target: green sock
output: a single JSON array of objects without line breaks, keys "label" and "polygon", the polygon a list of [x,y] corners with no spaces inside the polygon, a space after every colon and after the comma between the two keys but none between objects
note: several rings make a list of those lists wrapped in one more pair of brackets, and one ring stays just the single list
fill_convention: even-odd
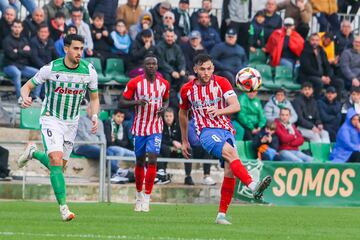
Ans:
[{"label": "green sock", "polygon": [[61,166],[50,166],[50,178],[51,182],[57,201],[59,204],[60,205],[65,205],[66,203],[66,190],[65,181],[62,169],[64,168]]},{"label": "green sock", "polygon": [[46,153],[41,151],[35,151],[33,154],[33,158],[37,159],[38,160],[46,167],[50,170],[50,162],[48,157]]}]

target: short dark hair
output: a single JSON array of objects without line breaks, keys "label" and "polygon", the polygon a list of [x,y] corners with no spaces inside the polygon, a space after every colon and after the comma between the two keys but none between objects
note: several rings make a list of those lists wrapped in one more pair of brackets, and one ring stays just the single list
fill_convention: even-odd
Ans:
[{"label": "short dark hair", "polygon": [[323,36],[322,34],[322,38],[327,38],[331,40],[332,42],[334,38],[334,37],[332,33],[326,32]]},{"label": "short dark hair", "polygon": [[117,19],[119,20],[116,20],[115,25],[119,24],[117,23],[122,23],[126,25],[126,24],[125,20],[121,19]]},{"label": "short dark hair", "polygon": [[279,88],[275,90],[274,93],[275,95],[280,92],[285,93],[285,89],[283,88]]},{"label": "short dark hair", "polygon": [[66,17],[64,13],[64,12],[61,11],[57,11],[55,15],[55,18],[64,18],[65,20]]},{"label": "short dark hair", "polygon": [[123,109],[119,108],[115,110],[114,111],[112,115],[115,115],[119,113],[126,114],[126,111]]},{"label": "short dark hair", "polygon": [[316,33],[311,33],[310,38],[313,37],[318,36],[316,37],[320,37],[318,32],[314,32]]},{"label": "short dark hair", "polygon": [[142,30],[140,34],[141,37],[145,37],[145,38],[153,36],[152,35],[152,33],[150,29],[144,29],[146,30]]},{"label": "short dark hair", "polygon": [[212,55],[206,54],[197,54],[199,55],[195,56],[194,61],[193,59],[194,65],[201,65],[206,62],[209,61],[213,62],[213,60],[211,56]]},{"label": "short dark hair", "polygon": [[199,15],[203,13],[205,13],[209,15],[210,15],[208,11],[202,8],[198,11],[197,15],[198,14]]},{"label": "short dark hair", "polygon": [[150,52],[144,56],[144,60],[147,58],[156,58],[154,59],[158,60],[156,55],[154,53]]},{"label": "short dark hair", "polygon": [[68,34],[70,35],[66,35],[64,39],[64,46],[70,46],[73,40],[74,41],[79,41],[83,43],[84,43],[84,39],[83,36],[76,34]]},{"label": "short dark hair", "polygon": [[360,93],[360,87],[358,87],[352,86],[350,90],[350,93],[357,92],[355,93]]},{"label": "short dark hair", "polygon": [[306,88],[313,88],[313,84],[310,82],[305,82],[303,83],[302,84],[301,89]]},{"label": "short dark hair", "polygon": [[276,123],[273,121],[267,121],[265,127],[271,130],[275,131],[277,126],[276,127]]},{"label": "short dark hair", "polygon": [[47,24],[43,22],[44,23],[40,23],[37,27],[37,31],[39,31],[43,28],[49,28]]},{"label": "short dark hair", "polygon": [[165,110],[165,112],[171,113],[175,114],[175,112],[173,108],[169,107],[168,106]]},{"label": "short dark hair", "polygon": [[92,19],[97,19],[95,18],[104,19],[104,14],[100,12],[95,12],[92,17]]},{"label": "short dark hair", "polygon": [[21,24],[23,27],[23,22],[21,20],[17,19],[15,19],[11,25],[12,26],[15,24]]},{"label": "short dark hair", "polygon": [[81,8],[73,7],[70,11],[71,15],[73,12],[79,12],[83,13],[83,10]]},{"label": "short dark hair", "polygon": [[281,109],[280,107],[280,112],[285,110],[289,112],[291,115],[291,111],[290,108],[286,107],[282,107]]},{"label": "short dark hair", "polygon": [[66,33],[70,30],[68,29],[74,28],[76,31],[77,34],[78,30],[76,26],[72,24],[71,24],[65,27],[65,33]]}]

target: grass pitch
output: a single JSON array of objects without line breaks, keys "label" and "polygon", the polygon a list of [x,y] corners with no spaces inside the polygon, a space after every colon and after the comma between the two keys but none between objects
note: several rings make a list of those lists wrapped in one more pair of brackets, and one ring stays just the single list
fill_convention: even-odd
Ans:
[{"label": "grass pitch", "polygon": [[138,240],[142,239],[151,240],[202,240],[209,239],[213,240],[238,239],[270,240],[295,239],[304,240],[317,239],[351,240],[360,239],[360,231],[359,224],[360,208],[332,208],[310,207],[276,207],[248,205],[244,206],[236,205],[231,206],[228,214],[233,224],[231,226],[215,225],[214,220],[217,209],[217,205],[175,205],[151,204],[151,213],[139,213],[133,212],[133,205],[124,204],[72,203],[68,206],[77,214],[76,219],[70,222],[61,222],[58,207],[55,203],[12,201],[2,201],[0,205],[0,240],[26,239],[47,240],[60,239],[64,240],[71,239],[113,239]]}]

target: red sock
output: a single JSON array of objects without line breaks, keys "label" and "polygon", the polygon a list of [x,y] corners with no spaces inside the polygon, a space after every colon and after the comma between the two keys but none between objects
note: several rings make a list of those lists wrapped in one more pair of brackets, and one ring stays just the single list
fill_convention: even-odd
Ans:
[{"label": "red sock", "polygon": [[234,178],[224,177],[221,189],[221,196],[219,208],[219,212],[224,213],[226,213],[229,206],[231,202],[233,194],[234,194],[234,190],[236,182],[236,179]]},{"label": "red sock", "polygon": [[230,163],[230,167],[233,173],[236,177],[240,179],[240,181],[246,185],[247,186],[253,181],[251,176],[249,174],[247,170],[238,158]]},{"label": "red sock", "polygon": [[143,187],[144,177],[144,166],[140,166],[136,165],[135,168],[135,176],[136,188],[138,192],[141,192]]},{"label": "red sock", "polygon": [[156,175],[157,168],[156,165],[150,164],[148,164],[148,166],[145,178],[145,194],[151,194],[154,183],[154,182]]}]

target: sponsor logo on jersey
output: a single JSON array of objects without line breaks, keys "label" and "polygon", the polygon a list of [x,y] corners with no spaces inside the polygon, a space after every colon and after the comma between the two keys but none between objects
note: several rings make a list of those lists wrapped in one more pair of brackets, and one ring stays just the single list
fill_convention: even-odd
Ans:
[{"label": "sponsor logo on jersey", "polygon": [[55,93],[66,94],[70,94],[77,95],[85,93],[85,90],[74,89],[66,88],[58,87],[55,89]]}]

